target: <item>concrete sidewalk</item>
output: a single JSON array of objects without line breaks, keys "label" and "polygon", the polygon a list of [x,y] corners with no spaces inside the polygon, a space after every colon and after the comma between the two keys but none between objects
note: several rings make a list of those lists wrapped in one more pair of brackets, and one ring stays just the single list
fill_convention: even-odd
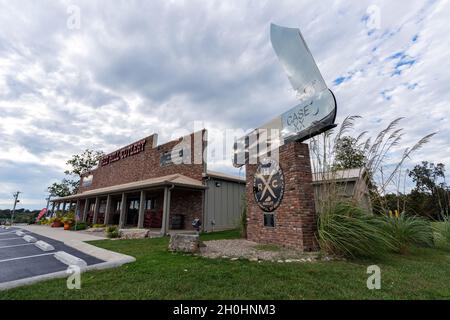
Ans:
[{"label": "concrete sidewalk", "polygon": [[62,228],[51,228],[50,226],[40,225],[27,225],[23,226],[20,226],[20,228],[50,238],[60,241],[64,242],[75,241],[79,241],[83,242],[88,241],[103,240],[108,238],[97,235],[93,235],[78,231],[67,231]]}]

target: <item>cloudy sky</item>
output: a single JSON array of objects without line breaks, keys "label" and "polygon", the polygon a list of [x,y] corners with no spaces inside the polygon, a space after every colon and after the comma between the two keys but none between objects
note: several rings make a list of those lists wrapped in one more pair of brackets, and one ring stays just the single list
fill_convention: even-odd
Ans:
[{"label": "cloudy sky", "polygon": [[[411,159],[411,163],[425,160],[445,163],[450,169],[450,131],[448,109],[450,94],[450,42],[450,1],[306,1],[155,1],[18,1],[0,1],[0,208],[11,208],[13,191],[22,190],[22,207],[41,208],[45,205],[46,186],[64,177],[65,160],[87,148],[99,149],[108,152],[153,133],[158,132],[161,142],[169,140],[178,129],[193,130],[193,121],[203,121],[208,129],[253,128],[295,105],[296,99],[285,74],[269,43],[269,22],[300,28],[328,85],[334,92],[338,101],[338,123],[347,115],[359,114],[365,118],[358,122],[357,130],[368,129],[375,132],[397,117],[406,117],[402,123],[406,133],[403,148],[433,130],[439,132],[428,145]],[[232,171],[229,160],[216,162],[211,168]]]}]

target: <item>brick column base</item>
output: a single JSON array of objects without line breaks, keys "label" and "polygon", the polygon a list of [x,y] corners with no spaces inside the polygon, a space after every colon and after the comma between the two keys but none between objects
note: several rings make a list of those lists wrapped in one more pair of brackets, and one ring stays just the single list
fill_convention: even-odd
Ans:
[{"label": "brick column base", "polygon": [[311,167],[308,144],[296,142],[291,142],[279,148],[279,164],[284,173],[285,187],[284,196],[282,201],[278,208],[273,212],[275,217],[275,227],[273,228],[264,226],[264,212],[258,205],[255,200],[253,192],[253,183],[257,165],[253,164],[246,164],[246,171],[247,181],[246,188],[247,204],[248,226],[247,228],[248,240],[266,244],[275,244],[294,249],[306,252],[317,251],[319,248],[317,241],[317,225]]}]

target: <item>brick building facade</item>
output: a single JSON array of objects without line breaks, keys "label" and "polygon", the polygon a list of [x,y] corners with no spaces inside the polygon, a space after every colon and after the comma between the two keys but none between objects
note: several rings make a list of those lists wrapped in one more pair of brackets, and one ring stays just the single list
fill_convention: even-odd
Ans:
[{"label": "brick building facade", "polygon": [[[206,160],[202,157],[206,154],[206,129],[161,145],[157,145],[157,134],[152,135],[108,154],[101,159],[96,169],[86,173],[81,177],[80,186],[77,194],[67,197],[54,199],[52,209],[53,213],[56,207],[65,211],[67,204],[76,211],[78,216],[89,224],[119,225],[120,228],[146,228],[159,230],[163,234],[167,234],[171,230],[193,230],[191,222],[195,219],[200,219],[204,225],[209,223],[209,217],[216,213],[205,210],[205,201],[211,187],[208,183],[212,176],[217,178],[218,174],[208,172]],[[219,175],[220,179],[244,189],[245,181],[236,177],[230,178],[225,175]],[[240,215],[240,206],[235,207],[235,203],[240,201],[238,196],[228,198],[226,205],[233,209],[233,216]],[[234,223],[230,218],[223,228],[231,228],[235,227]],[[218,187],[214,194],[226,192]],[[212,201],[217,196],[212,196],[208,201]]]}]

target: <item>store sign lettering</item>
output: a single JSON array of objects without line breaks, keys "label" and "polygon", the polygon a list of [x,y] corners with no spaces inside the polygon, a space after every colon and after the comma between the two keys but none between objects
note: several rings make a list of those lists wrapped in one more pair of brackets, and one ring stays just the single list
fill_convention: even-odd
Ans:
[{"label": "store sign lettering", "polygon": [[140,153],[144,151],[146,140],[144,139],[117,151],[114,152],[102,158],[101,162],[101,166],[105,166],[110,164],[112,163]]}]

